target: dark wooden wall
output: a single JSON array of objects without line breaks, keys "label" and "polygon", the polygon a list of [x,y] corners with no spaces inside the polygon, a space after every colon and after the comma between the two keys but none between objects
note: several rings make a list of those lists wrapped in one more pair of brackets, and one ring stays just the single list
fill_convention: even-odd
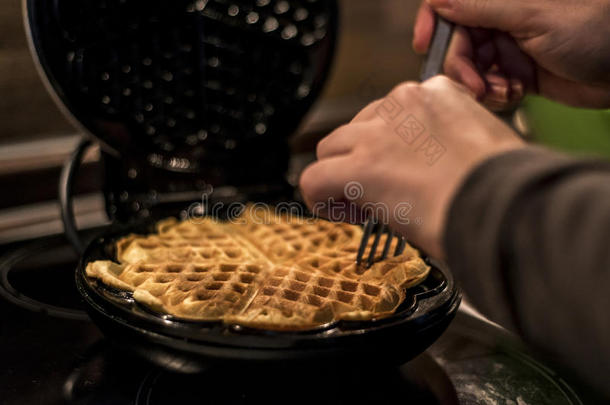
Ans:
[{"label": "dark wooden wall", "polygon": [[0,9],[0,141],[23,139],[27,137],[65,133],[74,131],[68,122],[62,117],[44,88],[35,69],[34,64],[27,45],[21,10],[21,0],[3,0]]}]

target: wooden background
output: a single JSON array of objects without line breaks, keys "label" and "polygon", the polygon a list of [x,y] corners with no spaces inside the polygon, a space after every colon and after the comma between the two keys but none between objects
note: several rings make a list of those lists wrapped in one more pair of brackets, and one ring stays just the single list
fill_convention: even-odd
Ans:
[{"label": "wooden background", "polygon": [[0,141],[10,140],[14,141],[35,136],[41,136],[59,134],[74,131],[61,115],[46,92],[38,76],[28,48],[22,19],[21,0],[3,0],[0,9]]}]

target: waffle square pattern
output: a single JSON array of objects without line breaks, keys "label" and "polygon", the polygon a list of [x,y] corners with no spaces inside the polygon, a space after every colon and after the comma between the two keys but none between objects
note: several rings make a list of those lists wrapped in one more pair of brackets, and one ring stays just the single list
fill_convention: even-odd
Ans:
[{"label": "waffle square pattern", "polygon": [[426,278],[429,268],[416,250],[408,245],[402,255],[378,261],[370,268],[356,265],[355,258],[363,231],[357,226],[278,213],[271,207],[247,206],[241,216],[226,223],[209,218],[187,220],[180,222],[172,218],[158,222],[155,234],[126,236],[116,242],[117,261],[94,261],[86,266],[86,275],[116,289],[132,292],[134,300],[156,312],[191,321],[217,321],[260,329],[290,331],[314,329],[339,320],[363,321],[388,317],[404,301],[407,289],[418,284]]}]

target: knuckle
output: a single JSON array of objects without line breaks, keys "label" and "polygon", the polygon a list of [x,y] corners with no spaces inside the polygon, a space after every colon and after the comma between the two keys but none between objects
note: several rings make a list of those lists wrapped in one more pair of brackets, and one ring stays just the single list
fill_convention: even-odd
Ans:
[{"label": "knuckle", "polygon": [[347,131],[350,124],[344,124],[336,129],[328,135],[319,141],[316,146],[316,155],[318,158],[323,155],[331,141],[331,139],[338,137],[341,134]]},{"label": "knuckle", "polygon": [[444,75],[438,75],[431,78],[424,83],[424,86],[428,88],[429,87],[435,88],[439,87],[441,88],[445,88],[451,85],[453,82],[448,76]]},{"label": "knuckle", "polygon": [[373,109],[379,106],[384,100],[384,98],[378,98],[368,104],[363,110]]},{"label": "knuckle", "polygon": [[321,140],[320,140],[316,146],[316,157],[319,159],[323,154],[325,147],[325,140],[327,138],[325,138]]},{"label": "knuckle", "polygon": [[325,147],[325,146],[327,143],[327,137],[325,137],[318,142],[316,146],[316,157],[319,159],[322,155],[324,151]]},{"label": "knuckle", "polygon": [[412,81],[408,81],[399,84],[393,88],[389,95],[394,96],[401,98],[405,96],[417,93],[421,86],[419,83]]},{"label": "knuckle", "polygon": [[468,11],[469,9],[476,10],[479,15],[485,12],[489,7],[489,0],[454,0],[452,6],[456,13],[463,13]]},{"label": "knuckle", "polygon": [[317,164],[314,163],[306,168],[302,173],[299,182],[299,186],[303,195],[307,200],[311,200],[311,199],[315,194],[318,183],[318,177],[316,174],[317,169],[316,168]]},{"label": "knuckle", "polygon": [[430,90],[446,92],[447,91],[456,91],[461,93],[470,94],[470,90],[462,83],[455,80],[459,78],[456,72],[450,69],[447,75],[441,75],[435,76],[424,83],[425,88]]},{"label": "knuckle", "polygon": [[420,83],[414,82],[403,82],[394,87],[384,100],[384,104],[387,103],[392,109],[396,108],[400,109],[403,108],[407,108],[414,103],[417,103],[421,96],[421,91],[422,87]]},{"label": "knuckle", "polygon": [[382,105],[385,99],[381,98],[374,101],[370,103],[357,114],[350,122],[350,124],[354,124],[367,121],[371,119],[375,114],[380,105]]},{"label": "knuckle", "polygon": [[324,153],[327,148],[329,140],[328,136],[319,141],[316,146],[316,156],[319,160],[320,158],[320,157],[324,155]]},{"label": "knuckle", "polygon": [[346,123],[341,125],[332,131],[327,137],[322,140],[329,139],[332,137],[336,137],[341,136],[346,133],[350,131],[351,131],[355,124],[350,123]]}]

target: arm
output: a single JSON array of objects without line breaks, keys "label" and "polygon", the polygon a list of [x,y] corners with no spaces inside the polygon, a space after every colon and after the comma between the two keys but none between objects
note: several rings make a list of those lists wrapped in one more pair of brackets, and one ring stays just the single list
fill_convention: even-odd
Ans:
[{"label": "arm", "polygon": [[[333,132],[318,145],[318,161],[306,169],[301,178],[302,192],[310,207],[329,201],[347,200],[359,207],[371,202],[383,205],[393,215],[401,205],[409,204],[409,221],[394,215],[388,217],[390,227],[431,255],[447,259],[470,298],[493,319],[521,333],[529,341],[546,348],[592,383],[610,394],[608,386],[603,385],[610,374],[610,324],[607,312],[610,299],[610,165],[570,159],[544,150],[526,147],[513,131],[477,103],[463,87],[440,75],[422,84],[408,83],[400,85],[387,96],[366,108],[349,124]],[[347,185],[359,183],[361,190],[355,198],[347,193]]]},{"label": "arm", "polygon": [[572,159],[537,148],[527,148],[487,160],[470,174],[451,205],[444,240],[448,261],[475,305],[494,320],[515,330],[531,343],[544,350],[610,396],[607,380],[610,373],[610,316],[608,312],[610,303],[610,164]]}]

